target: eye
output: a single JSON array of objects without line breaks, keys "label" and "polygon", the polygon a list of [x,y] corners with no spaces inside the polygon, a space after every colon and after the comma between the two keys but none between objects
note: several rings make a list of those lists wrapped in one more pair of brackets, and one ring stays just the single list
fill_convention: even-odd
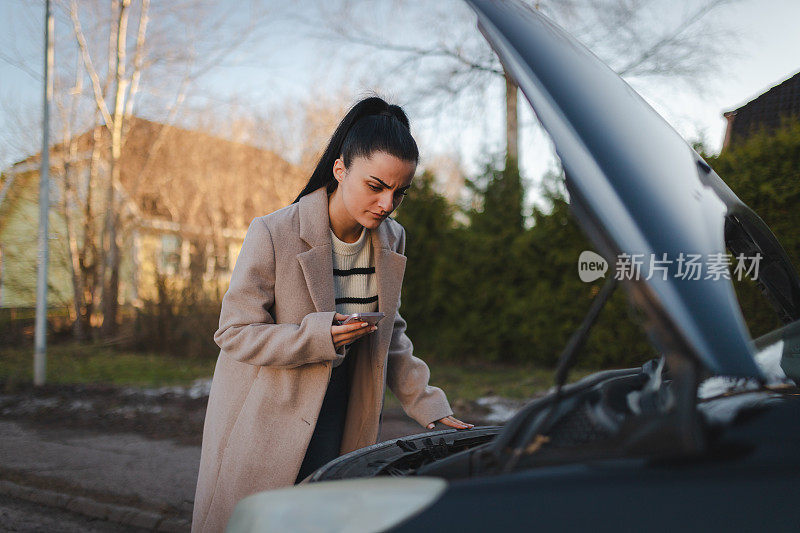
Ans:
[{"label": "eye", "polygon": [[368,185],[371,190],[376,191],[376,192],[381,190],[381,188],[380,186],[376,186],[372,184],[368,184]]}]

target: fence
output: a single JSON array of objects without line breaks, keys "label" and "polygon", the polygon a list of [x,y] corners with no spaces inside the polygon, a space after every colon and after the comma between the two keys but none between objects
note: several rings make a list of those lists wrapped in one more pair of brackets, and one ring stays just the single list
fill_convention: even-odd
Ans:
[{"label": "fence", "polygon": [[[0,345],[8,345],[24,343],[33,341],[35,325],[35,307],[0,307]],[[48,307],[47,316],[48,334],[60,334],[69,329],[71,323],[69,307]]]}]

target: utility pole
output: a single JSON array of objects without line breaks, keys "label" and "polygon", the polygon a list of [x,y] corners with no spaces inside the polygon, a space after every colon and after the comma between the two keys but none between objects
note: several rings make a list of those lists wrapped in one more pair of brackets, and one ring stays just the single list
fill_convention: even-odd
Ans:
[{"label": "utility pole", "polygon": [[47,312],[49,244],[49,209],[50,205],[49,182],[49,140],[50,104],[53,95],[52,72],[54,57],[53,37],[54,25],[50,0],[46,0],[45,9],[45,53],[44,76],[43,129],[43,136],[41,156],[39,199],[39,222],[38,245],[37,292],[35,326],[34,379],[34,386],[44,385],[46,380],[46,354]]}]

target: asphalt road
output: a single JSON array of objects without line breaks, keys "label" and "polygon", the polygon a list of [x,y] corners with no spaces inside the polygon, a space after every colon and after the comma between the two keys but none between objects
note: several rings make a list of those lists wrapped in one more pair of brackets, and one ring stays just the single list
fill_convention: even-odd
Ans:
[{"label": "asphalt road", "polygon": [[[199,446],[181,444],[169,439],[154,439],[130,432],[112,433],[82,428],[59,427],[51,428],[42,423],[0,419],[0,479],[21,486],[87,499],[101,504],[133,508],[168,518],[190,522],[200,454]],[[75,532],[137,531],[141,530],[82,516],[65,510],[32,503],[0,493],[0,531]],[[426,431],[406,417],[385,415],[381,436],[385,439]]]},{"label": "asphalt road", "polygon": [[[141,391],[102,386],[52,385],[41,390],[24,390],[0,396],[0,490],[0,531],[138,531],[119,524],[82,516],[71,511],[108,518],[113,515],[124,524],[151,524],[165,531],[185,531],[191,519],[200,454],[200,446],[207,396],[171,391]],[[396,408],[386,408],[378,441],[387,440],[428,431]],[[463,420],[480,423],[479,418],[459,408],[458,413]],[[53,495],[61,495],[72,503],[65,504]],[[52,508],[23,498],[50,503]],[[29,490],[39,492],[39,496],[30,496]],[[131,508],[138,517],[132,519]]]},{"label": "asphalt road", "polygon": [[87,517],[83,515],[52,508],[5,496],[0,494],[0,532],[38,532],[61,533],[115,533],[119,532],[128,533],[138,533],[146,530],[127,527],[121,525]]}]

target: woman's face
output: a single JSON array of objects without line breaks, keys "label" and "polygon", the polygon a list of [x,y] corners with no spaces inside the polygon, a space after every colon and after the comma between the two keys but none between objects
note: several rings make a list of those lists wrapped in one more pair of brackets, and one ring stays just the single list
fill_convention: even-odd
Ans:
[{"label": "woman's face", "polygon": [[384,152],[376,151],[369,157],[355,157],[347,169],[340,157],[334,164],[333,174],[337,180],[343,204],[349,216],[361,225],[370,229],[377,228],[383,220],[399,206],[411,183],[416,169],[416,162],[403,160]]}]

